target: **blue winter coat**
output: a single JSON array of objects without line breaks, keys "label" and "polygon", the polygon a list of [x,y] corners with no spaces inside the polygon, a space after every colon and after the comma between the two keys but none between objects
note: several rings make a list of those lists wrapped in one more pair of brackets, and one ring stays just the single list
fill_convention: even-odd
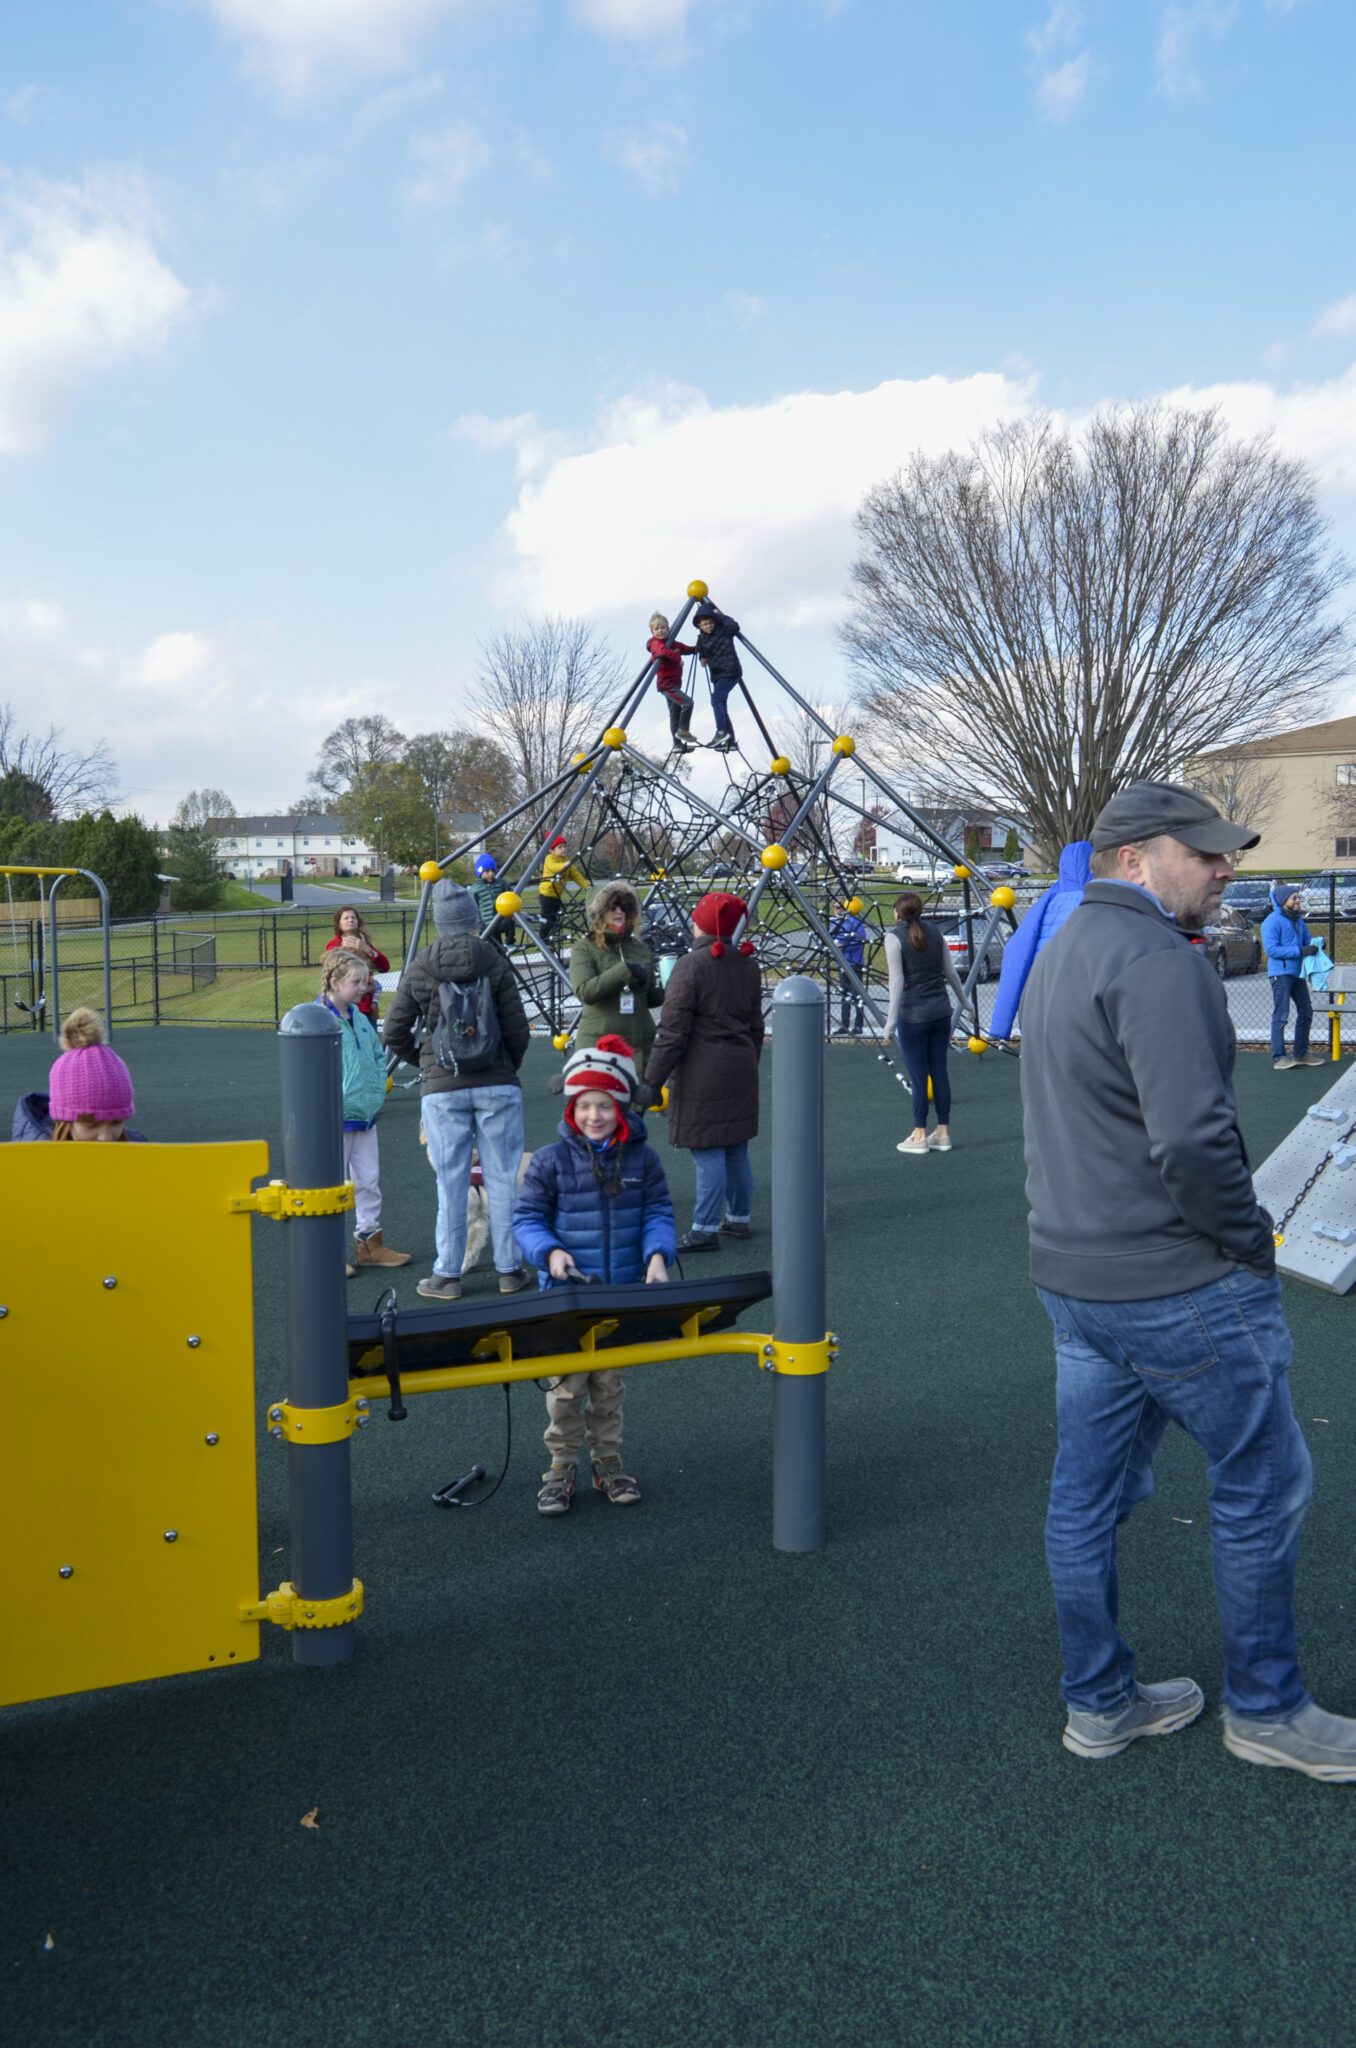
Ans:
[{"label": "blue winter coat", "polygon": [[1034,901],[1004,945],[998,986],[989,1031],[994,1038],[1007,1038],[1012,1034],[1026,982],[1035,958],[1078,906],[1091,872],[1091,841],[1075,841],[1064,847],[1060,856],[1057,881]]},{"label": "blue winter coat", "polygon": [[1268,977],[1299,976],[1302,972],[1304,947],[1313,944],[1311,934],[1302,914],[1294,920],[1284,914],[1281,906],[1295,890],[1293,885],[1274,885],[1270,893],[1273,909],[1262,922],[1260,932],[1261,942],[1267,957]]},{"label": "blue winter coat", "polygon": [[[643,1280],[648,1259],[658,1251],[671,1263],[677,1255],[673,1207],[660,1157],[647,1140],[641,1119],[627,1115],[629,1135],[624,1145],[599,1154],[563,1120],[558,1141],[533,1153],[518,1196],[513,1227],[523,1254],[536,1266],[542,1287],[557,1285],[549,1276],[549,1253],[556,1247],[566,1250],[582,1273],[618,1284]],[[620,1182],[615,1193],[608,1194],[593,1170],[596,1157],[603,1177],[610,1179],[617,1170],[616,1149],[621,1149]]]},{"label": "blue winter coat", "polygon": [[851,912],[844,912],[830,926],[830,934],[844,962],[858,970],[863,966],[866,942],[869,935],[869,927],[862,918]]},{"label": "blue winter coat", "polygon": [[[34,1092],[20,1098],[13,1113],[11,1138],[15,1142],[38,1142],[52,1140],[54,1124],[50,1111],[50,1099],[46,1093]],[[124,1139],[133,1142],[148,1142],[143,1134],[128,1127],[124,1132]]]}]

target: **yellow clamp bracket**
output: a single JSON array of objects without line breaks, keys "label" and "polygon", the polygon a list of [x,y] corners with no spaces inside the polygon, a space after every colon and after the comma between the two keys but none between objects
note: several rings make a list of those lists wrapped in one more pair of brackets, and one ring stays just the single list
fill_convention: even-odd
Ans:
[{"label": "yellow clamp bracket", "polygon": [[318,1407],[293,1406],[284,1401],[273,1404],[268,1411],[270,1433],[276,1440],[313,1445],[343,1441],[352,1435],[367,1419],[368,1401],[361,1395],[332,1406]]},{"label": "yellow clamp bracket", "polygon": [[240,1615],[241,1620],[272,1623],[286,1630],[331,1628],[343,1625],[357,1618],[364,1610],[364,1588],[361,1580],[355,1578],[348,1593],[321,1600],[302,1598],[291,1582],[285,1582],[261,1601],[242,1605]]},{"label": "yellow clamp bracket", "polygon": [[826,1372],[838,1349],[837,1339],[830,1333],[818,1340],[782,1342],[769,1337],[763,1344],[759,1361],[761,1369],[792,1376],[814,1376]]},{"label": "yellow clamp bracket", "polygon": [[325,1188],[293,1189],[280,1179],[245,1195],[229,1197],[228,1208],[231,1213],[255,1213],[277,1220],[287,1220],[291,1218],[329,1216],[352,1211],[355,1206],[355,1191],[352,1182]]}]

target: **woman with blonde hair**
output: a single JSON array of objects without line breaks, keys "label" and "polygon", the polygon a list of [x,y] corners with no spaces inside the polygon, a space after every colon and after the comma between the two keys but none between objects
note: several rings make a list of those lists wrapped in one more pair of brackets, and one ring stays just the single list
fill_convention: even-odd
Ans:
[{"label": "woman with blonde hair", "polygon": [[582,1006],[575,1043],[584,1048],[596,1046],[601,1037],[611,1033],[623,1037],[635,1050],[642,1066],[654,1039],[656,1028],[652,1013],[663,1004],[663,988],[651,949],[637,934],[641,908],[634,890],[624,882],[611,882],[598,887],[587,904],[588,933],[573,945],[569,958],[570,983]]}]

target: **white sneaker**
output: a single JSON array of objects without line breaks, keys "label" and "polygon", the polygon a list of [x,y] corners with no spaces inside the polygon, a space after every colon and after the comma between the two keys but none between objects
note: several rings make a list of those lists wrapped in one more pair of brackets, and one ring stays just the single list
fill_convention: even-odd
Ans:
[{"label": "white sneaker", "polygon": [[928,1137],[926,1141],[929,1150],[945,1153],[949,1153],[953,1148],[950,1136],[942,1137],[935,1129]]},{"label": "white sneaker", "polygon": [[896,1149],[901,1153],[916,1156],[924,1156],[930,1149],[928,1139],[917,1139],[911,1136],[906,1139],[897,1143]]}]

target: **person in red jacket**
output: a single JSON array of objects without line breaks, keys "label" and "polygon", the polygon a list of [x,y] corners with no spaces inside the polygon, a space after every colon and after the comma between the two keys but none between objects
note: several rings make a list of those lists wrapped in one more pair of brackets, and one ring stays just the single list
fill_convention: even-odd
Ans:
[{"label": "person in red jacket", "polygon": [[[326,944],[326,952],[341,948],[363,959],[373,974],[389,972],[389,958],[377,948],[366,931],[360,912],[352,906],[342,906],[334,915],[335,936]],[[375,1025],[378,1020],[377,991],[370,984],[356,1006]]]},{"label": "person in red jacket", "polygon": [[699,745],[690,734],[690,720],[694,701],[682,691],[682,658],[697,651],[695,647],[670,639],[670,621],[663,615],[655,612],[650,621],[650,636],[646,649],[655,660],[655,688],[665,699],[668,707],[671,737],[674,745],[681,751],[688,751]]}]

